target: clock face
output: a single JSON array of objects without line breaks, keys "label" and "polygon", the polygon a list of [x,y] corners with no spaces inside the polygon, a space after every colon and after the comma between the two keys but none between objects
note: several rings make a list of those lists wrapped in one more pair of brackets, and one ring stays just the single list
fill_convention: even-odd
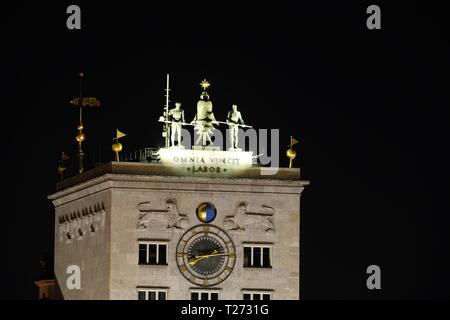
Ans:
[{"label": "clock face", "polygon": [[217,285],[226,279],[232,272],[235,262],[236,256],[234,244],[227,234],[222,230],[212,225],[201,224],[189,229],[181,238],[178,244],[177,249],[176,257],[179,270],[187,280],[196,285],[207,287]]}]

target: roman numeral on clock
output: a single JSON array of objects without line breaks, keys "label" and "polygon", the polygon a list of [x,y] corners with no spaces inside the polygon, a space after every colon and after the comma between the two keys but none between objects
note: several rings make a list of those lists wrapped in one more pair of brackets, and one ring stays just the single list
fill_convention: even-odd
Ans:
[{"label": "roman numeral on clock", "polygon": [[181,272],[185,272],[187,270],[186,266],[182,265],[180,265],[178,266]]}]

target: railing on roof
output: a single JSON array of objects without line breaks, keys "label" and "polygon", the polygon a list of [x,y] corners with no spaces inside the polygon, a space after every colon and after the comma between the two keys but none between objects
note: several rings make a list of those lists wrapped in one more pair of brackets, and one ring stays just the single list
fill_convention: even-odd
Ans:
[{"label": "railing on roof", "polygon": [[145,148],[138,150],[125,155],[122,161],[129,162],[153,162],[151,163],[159,162],[160,160],[158,152],[158,149],[154,148]]}]

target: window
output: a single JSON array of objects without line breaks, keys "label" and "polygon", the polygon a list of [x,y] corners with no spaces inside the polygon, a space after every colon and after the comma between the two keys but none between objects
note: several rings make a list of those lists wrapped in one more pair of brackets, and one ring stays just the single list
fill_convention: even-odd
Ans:
[{"label": "window", "polygon": [[271,245],[244,245],[244,267],[265,268],[271,268]]},{"label": "window", "polygon": [[272,294],[272,292],[270,291],[261,290],[255,291],[243,290],[243,300],[271,300]]},{"label": "window", "polygon": [[207,290],[192,290],[191,293],[191,300],[218,300],[218,297],[219,295],[217,291]]},{"label": "window", "polygon": [[164,288],[142,288],[138,289],[138,300],[165,300],[167,299],[167,295],[168,289]]},{"label": "window", "polygon": [[160,242],[139,242],[139,265],[167,265],[167,244]]}]

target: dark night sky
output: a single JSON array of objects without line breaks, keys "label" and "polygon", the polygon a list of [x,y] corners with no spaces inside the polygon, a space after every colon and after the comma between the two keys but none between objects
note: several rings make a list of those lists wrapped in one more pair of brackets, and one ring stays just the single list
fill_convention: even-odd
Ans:
[{"label": "dark night sky", "polygon": [[[449,298],[449,168],[449,72],[450,46],[444,10],[435,5],[395,1],[396,5],[377,2],[382,8],[382,30],[370,31],[365,27],[367,2],[353,3],[315,1],[311,4],[285,5],[277,2],[271,6],[256,3],[245,6],[228,2],[214,6],[205,1],[191,7],[172,4],[156,5],[153,1],[48,3],[17,1],[14,7],[2,7],[2,97],[2,145],[1,167],[3,176],[2,201],[2,298],[34,299],[33,282],[39,275],[39,259],[44,253],[53,251],[53,207],[45,197],[54,191],[58,156],[63,149],[74,158],[77,112],[68,102],[78,91],[78,71],[86,72],[85,93],[99,97],[104,106],[85,112],[87,165],[91,166],[102,150],[102,162],[112,159],[110,144],[116,126],[129,135],[123,141],[125,152],[162,143],[157,120],[161,112],[165,74],[172,74],[172,101],[182,101],[188,120],[194,116],[194,107],[200,93],[199,81],[206,77],[213,85],[210,91],[216,116],[223,119],[232,102],[238,104],[247,122],[257,128],[280,128],[283,154],[290,134],[300,138],[298,163],[302,169],[302,177],[312,182],[302,195],[301,240],[301,294],[304,299],[391,298]],[[382,272],[382,291],[370,293],[365,286],[365,268],[372,264],[380,265]],[[66,9],[69,4],[80,4],[82,11],[82,31],[66,30]],[[283,167],[288,163],[283,155]]]}]

